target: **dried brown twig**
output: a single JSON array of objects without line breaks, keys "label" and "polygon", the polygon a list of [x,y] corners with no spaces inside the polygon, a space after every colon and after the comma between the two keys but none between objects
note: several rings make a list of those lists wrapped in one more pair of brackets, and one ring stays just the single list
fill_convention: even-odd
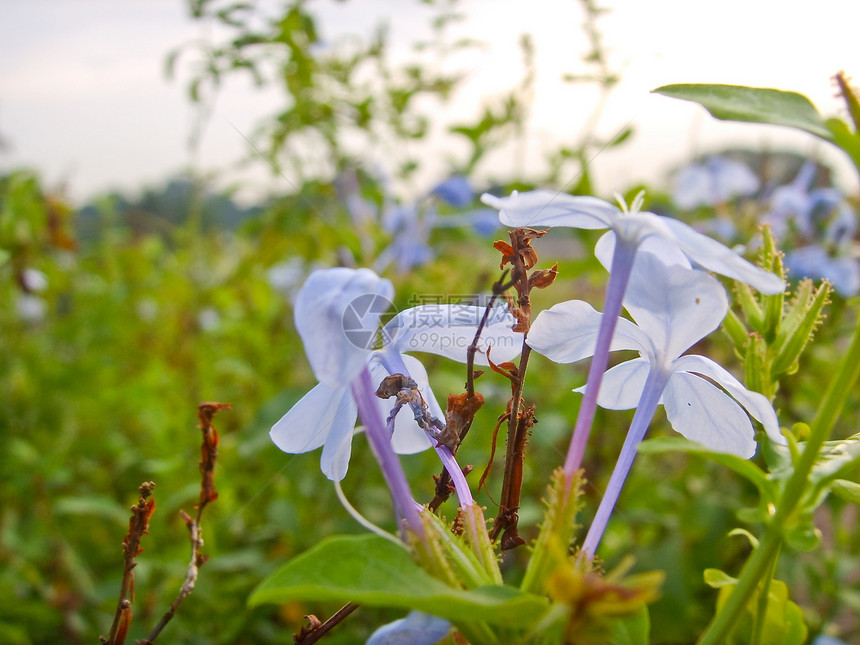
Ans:
[{"label": "dried brown twig", "polygon": [[531,308],[530,293],[533,288],[547,288],[557,277],[557,264],[550,269],[528,272],[538,263],[537,251],[531,245],[531,240],[541,238],[548,230],[540,231],[528,228],[519,228],[509,232],[511,242],[497,241],[494,246],[502,255],[500,268],[511,265],[511,282],[498,288],[501,292],[513,286],[517,294],[516,300],[509,298],[509,306],[517,321],[514,330],[523,332],[523,342],[519,365],[507,368],[512,386],[512,395],[506,412],[508,423],[505,468],[499,510],[489,535],[494,541],[501,534],[501,550],[507,550],[525,543],[518,533],[518,519],[526,441],[535,422],[534,406],[523,408],[522,393],[531,348],[526,343],[531,320]]},{"label": "dried brown twig", "polygon": [[[197,512],[194,518],[180,511],[190,533],[191,547],[191,559],[179,594],[147,639],[137,641],[137,645],[151,645],[160,632],[172,618],[182,601],[193,591],[200,568],[209,558],[200,551],[203,545],[201,521],[203,510],[207,504],[217,499],[214,481],[214,471],[219,441],[218,435],[212,424],[213,417],[219,410],[231,408],[230,404],[214,403],[203,403],[198,406],[198,416],[203,437],[200,462],[201,484],[200,500],[196,506]],[[100,637],[100,642],[107,645],[124,645],[132,620],[132,604],[134,600],[134,581],[133,570],[136,565],[135,558],[143,550],[140,546],[141,537],[149,532],[149,521],[155,509],[155,502],[152,496],[153,482],[145,482],[139,486],[140,497],[137,505],[131,508],[132,514],[129,524],[129,531],[122,543],[125,562],[125,566],[117,608],[108,638]]]},{"label": "dried brown twig", "polygon": [[144,482],[139,487],[140,496],[137,504],[131,508],[132,514],[129,523],[129,530],[122,543],[125,565],[117,607],[108,638],[100,637],[100,642],[110,645],[122,645],[125,641],[132,619],[132,613],[131,604],[134,599],[134,579],[133,570],[136,565],[135,559],[143,550],[140,543],[142,536],[148,534],[149,523],[156,506],[155,501],[152,497],[152,491],[155,486],[154,482]]},{"label": "dried brown twig", "polygon": [[314,615],[306,615],[309,624],[294,635],[294,641],[295,645],[311,645],[316,642],[358,608],[358,604],[350,602],[342,607],[326,621],[322,622]]},{"label": "dried brown twig", "polygon": [[189,531],[191,546],[191,556],[184,581],[177,596],[147,639],[140,641],[139,645],[151,645],[166,625],[172,619],[183,600],[194,591],[200,567],[208,560],[208,556],[200,551],[203,546],[202,527],[202,513],[207,504],[216,500],[218,496],[214,483],[214,472],[219,442],[218,433],[212,425],[212,419],[219,410],[232,408],[230,404],[209,402],[198,405],[199,427],[202,431],[201,458],[199,465],[201,476],[200,500],[196,506],[196,516],[193,518],[184,511],[180,511]]}]

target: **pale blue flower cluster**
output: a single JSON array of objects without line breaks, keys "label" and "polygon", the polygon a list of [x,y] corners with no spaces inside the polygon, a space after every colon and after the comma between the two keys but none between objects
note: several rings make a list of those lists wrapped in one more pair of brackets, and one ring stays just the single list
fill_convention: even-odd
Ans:
[{"label": "pale blue flower cluster", "polygon": [[691,210],[701,206],[715,206],[739,197],[747,197],[756,193],[761,186],[757,177],[747,165],[741,162],[728,159],[722,156],[714,155],[699,163],[691,164],[681,169],[676,175],[673,197],[675,204],[683,210]]},{"label": "pale blue flower cluster", "polygon": [[857,215],[842,193],[833,187],[812,188],[817,166],[812,162],[806,162],[792,182],[774,189],[768,203],[769,209],[761,221],[768,224],[776,237],[783,240],[792,237],[796,247],[786,252],[785,265],[791,276],[796,278],[827,279],[839,294],[848,297],[860,294],[860,254],[854,241],[857,231]]},{"label": "pale blue flower cluster", "polygon": [[340,182],[341,196],[358,230],[362,231],[373,221],[377,221],[392,240],[377,258],[373,268],[380,273],[392,265],[401,273],[430,262],[436,256],[429,240],[432,230],[442,228],[465,227],[471,228],[481,235],[489,235],[499,227],[497,212],[490,209],[480,208],[457,214],[439,215],[438,200],[456,209],[467,209],[475,200],[475,193],[468,179],[461,175],[452,175],[412,202],[400,203],[389,193],[387,181],[379,181],[384,193],[384,204],[380,210],[361,196],[356,179],[342,178]]},{"label": "pale blue flower cluster", "polygon": [[[644,195],[640,194],[629,209],[621,200],[618,207],[593,197],[580,197],[541,190],[500,198],[485,194],[482,201],[499,209],[501,221],[510,226],[566,226],[585,229],[610,229],[598,241],[594,252],[610,273],[604,312],[601,316],[583,301],[564,302],[537,316],[529,332],[528,345],[553,360],[570,363],[592,355],[586,386],[577,390],[584,393],[563,471],[570,482],[580,466],[597,405],[618,408],[638,408],[604,499],[583,546],[583,552],[593,555],[635,456],[636,447],[642,439],[659,402],[663,402],[675,430],[714,449],[750,458],[755,450],[752,427],[741,408],[763,424],[772,440],[783,443],[773,409],[762,395],[750,392],[727,372],[704,357],[680,356],[687,348],[719,325],[727,311],[727,299],[721,285],[694,265],[746,283],[764,293],[775,294],[786,288],[781,278],[749,263],[731,250],[678,220],[640,211]],[[638,349],[642,358],[606,371],[610,349]],[[619,318],[622,302],[639,326]],[[721,391],[696,374],[712,379],[726,391]]]}]

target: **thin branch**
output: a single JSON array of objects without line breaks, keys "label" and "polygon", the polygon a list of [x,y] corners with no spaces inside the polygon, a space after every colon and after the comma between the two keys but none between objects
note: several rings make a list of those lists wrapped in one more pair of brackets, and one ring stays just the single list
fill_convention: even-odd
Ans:
[{"label": "thin branch", "polygon": [[134,579],[133,570],[136,565],[135,559],[143,550],[140,546],[141,537],[148,534],[149,521],[155,509],[155,502],[151,495],[155,484],[151,482],[144,482],[139,487],[139,499],[137,504],[131,508],[132,515],[129,521],[129,530],[122,543],[125,565],[117,607],[108,638],[100,637],[100,641],[109,645],[122,645],[125,641],[132,618],[131,604],[134,599]]},{"label": "thin branch", "polygon": [[500,241],[495,243],[495,248],[502,253],[502,266],[511,263],[511,284],[517,292],[516,304],[510,303],[517,321],[514,330],[523,332],[523,342],[519,365],[509,369],[512,386],[512,394],[508,407],[508,425],[504,475],[499,510],[490,533],[491,539],[496,540],[501,533],[501,550],[507,550],[525,543],[518,533],[518,512],[520,503],[526,440],[535,422],[533,406],[523,410],[522,393],[531,349],[526,342],[531,320],[531,308],[530,293],[533,288],[547,288],[557,277],[557,264],[550,269],[529,272],[537,263],[538,257],[530,241],[541,237],[547,232],[526,228],[519,228],[509,232],[511,244]]},{"label": "thin branch", "polygon": [[202,513],[207,504],[216,500],[218,496],[214,483],[214,472],[219,440],[217,432],[212,425],[212,419],[219,410],[232,408],[230,404],[216,403],[203,403],[198,406],[199,427],[202,431],[201,458],[199,465],[201,476],[201,486],[200,499],[197,505],[196,517],[192,517],[183,511],[180,511],[188,529],[191,545],[191,555],[185,578],[177,596],[147,639],[140,641],[140,645],[151,645],[173,617],[184,599],[193,592],[200,569],[209,557],[201,552],[204,543],[202,535]]},{"label": "thin branch", "polygon": [[305,616],[309,622],[309,626],[302,628],[298,634],[294,635],[294,641],[295,645],[311,645],[316,642],[358,608],[358,604],[350,602],[345,605],[327,620],[321,623],[315,616],[311,615]]}]

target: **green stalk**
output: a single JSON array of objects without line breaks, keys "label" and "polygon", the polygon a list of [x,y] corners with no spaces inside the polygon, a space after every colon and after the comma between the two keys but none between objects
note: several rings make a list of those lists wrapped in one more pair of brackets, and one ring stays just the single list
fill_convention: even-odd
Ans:
[{"label": "green stalk", "polygon": [[698,645],[719,645],[725,641],[771,564],[777,557],[783,542],[786,525],[802,496],[812,469],[823,444],[828,438],[849,394],[860,375],[860,319],[858,319],[851,344],[844,356],[836,375],[829,385],[822,403],[811,425],[810,436],[791,476],[787,482],[776,511],[767,527],[761,543],[753,552],[744,567],[734,591],[697,642]]},{"label": "green stalk", "polygon": [[778,551],[772,561],[760,590],[757,609],[754,622],[751,645],[760,645],[764,627],[766,620],[769,601],[769,589],[774,576],[779,554]]}]

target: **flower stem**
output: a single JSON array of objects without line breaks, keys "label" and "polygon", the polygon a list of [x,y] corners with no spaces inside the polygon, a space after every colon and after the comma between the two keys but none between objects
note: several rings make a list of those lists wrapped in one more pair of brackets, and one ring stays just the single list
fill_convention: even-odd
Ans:
[{"label": "flower stem", "polygon": [[621,310],[623,297],[628,283],[637,247],[626,245],[616,238],[616,247],[613,255],[603,314],[583,396],[570,445],[564,465],[565,475],[572,481],[575,473],[581,466],[585,449],[596,410],[598,395],[603,376],[608,364],[611,342]]},{"label": "flower stem", "polygon": [[[351,384],[352,392],[371,447],[390,489],[397,516],[405,521],[406,526],[423,540],[425,535],[423,525],[420,520],[418,509],[413,499],[402,467],[392,447],[376,398],[375,391],[369,371],[366,365]],[[405,536],[401,526],[401,537]]]},{"label": "flower stem", "polygon": [[662,370],[652,368],[646,380],[634,417],[602,500],[582,546],[582,552],[588,557],[593,557],[602,537],[636,455],[636,451],[649,426],[657,407],[668,377]]},{"label": "flower stem", "polygon": [[760,586],[759,595],[751,640],[751,645],[761,645],[763,633],[767,615],[767,609],[769,604],[770,588],[775,572],[776,565],[779,557],[779,551],[777,550],[768,568],[763,582]]}]

